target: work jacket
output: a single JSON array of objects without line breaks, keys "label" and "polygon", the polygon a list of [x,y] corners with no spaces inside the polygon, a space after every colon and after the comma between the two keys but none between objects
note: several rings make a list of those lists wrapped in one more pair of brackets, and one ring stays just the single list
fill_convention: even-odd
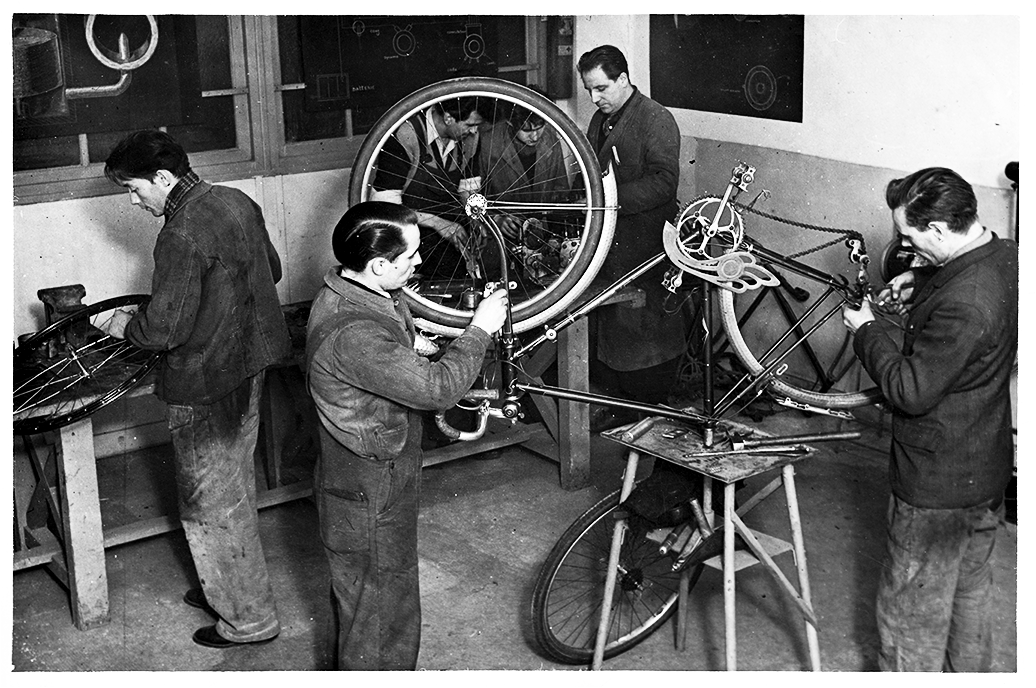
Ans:
[{"label": "work jacket", "polygon": [[186,405],[214,403],[238,387],[243,381],[290,355],[290,341],[275,286],[281,275],[280,259],[270,240],[260,207],[240,190],[200,182],[193,186],[167,217],[155,244],[151,300],[127,323],[126,338],[143,349],[167,351],[160,365],[155,394],[168,403]]},{"label": "work jacket", "polygon": [[[676,197],[679,179],[680,132],[673,116],[665,107],[635,90],[619,112],[612,115],[613,125],[605,123],[606,115],[599,110],[593,115],[587,131],[588,140],[596,152],[602,171],[611,166],[616,177],[619,208],[612,245],[601,270],[601,278],[613,281],[663,251],[662,232],[666,221],[674,222],[679,207]],[[633,283],[645,290],[647,302],[644,308],[611,306],[601,310],[597,351],[599,359],[613,369],[626,371],[643,369],[672,359],[682,354],[686,347],[684,322],[681,311],[669,314],[664,303],[668,293],[661,284],[666,267],[664,263],[648,272]]]},{"label": "work jacket", "polygon": [[393,460],[400,454],[408,437],[420,433],[421,417],[415,410],[447,410],[459,401],[478,375],[491,336],[478,327],[470,326],[433,362],[414,351],[415,326],[401,290],[384,295],[340,276],[338,267],[329,271],[311,307],[307,330],[307,385],[324,428],[337,441],[359,456],[376,460]]},{"label": "work jacket", "polygon": [[491,201],[526,202],[546,203],[563,201],[570,189],[569,179],[566,173],[563,148],[553,128],[545,126],[535,148],[537,157],[530,169],[526,170],[518,154],[515,142],[516,135],[507,121],[501,121],[481,132],[479,144],[479,159],[483,182],[482,191]]},{"label": "work jacket", "polygon": [[922,284],[916,286],[901,348],[897,345],[892,324],[880,319],[859,328],[853,345],[864,366],[894,409],[890,472],[892,492],[911,505],[923,508],[966,508],[1002,498],[1013,469],[1013,442],[1011,434],[1010,377],[1017,353],[1018,283],[1017,244],[994,237],[991,241],[947,262]]}]

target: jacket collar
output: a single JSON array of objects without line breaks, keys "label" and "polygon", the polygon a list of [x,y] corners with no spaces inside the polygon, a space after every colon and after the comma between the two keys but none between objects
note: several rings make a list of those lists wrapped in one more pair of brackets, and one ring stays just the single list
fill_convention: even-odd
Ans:
[{"label": "jacket collar", "polygon": [[602,124],[608,117],[599,111],[595,114],[595,120],[591,126],[591,133],[596,139],[592,142],[598,152],[598,158],[603,169],[610,160],[612,153],[609,142],[612,137],[621,137],[635,119],[635,113],[643,103],[646,97],[640,92],[638,88],[634,87],[634,92],[620,110],[611,116],[612,128],[606,132],[602,130]]},{"label": "jacket collar", "polygon": [[193,171],[189,171],[184,177],[180,178],[170,191],[165,202],[164,214],[167,218],[173,215],[190,200],[192,200],[197,194],[191,194],[193,189],[200,187],[199,193],[210,186],[203,184],[199,176]]},{"label": "jacket collar", "polygon": [[391,292],[387,295],[378,293],[359,283],[340,276],[340,267],[333,267],[326,274],[324,279],[325,285],[350,304],[398,319],[399,319],[395,307],[400,295],[398,290]]},{"label": "jacket collar", "polygon": [[973,265],[986,259],[1003,250],[1005,243],[993,232],[990,241],[951,260],[936,271],[928,283],[933,288],[937,288],[947,283],[954,277]]}]

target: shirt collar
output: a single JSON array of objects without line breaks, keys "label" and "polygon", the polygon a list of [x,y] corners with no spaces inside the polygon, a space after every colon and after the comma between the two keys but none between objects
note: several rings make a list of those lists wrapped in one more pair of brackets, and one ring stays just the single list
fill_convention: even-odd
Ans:
[{"label": "shirt collar", "polygon": [[186,194],[194,187],[201,182],[200,177],[192,170],[179,179],[177,183],[169,193],[166,199],[164,213],[166,216],[170,216],[181,207]]},{"label": "shirt collar", "polygon": [[993,237],[992,232],[984,226],[982,231],[977,237],[960,248],[945,261],[943,265],[991,241]]},{"label": "shirt collar", "polygon": [[445,160],[447,155],[452,149],[456,142],[451,139],[441,137],[436,128],[433,116],[433,110],[435,106],[425,111],[425,118],[426,140],[430,146],[433,142],[438,146],[443,159]]}]

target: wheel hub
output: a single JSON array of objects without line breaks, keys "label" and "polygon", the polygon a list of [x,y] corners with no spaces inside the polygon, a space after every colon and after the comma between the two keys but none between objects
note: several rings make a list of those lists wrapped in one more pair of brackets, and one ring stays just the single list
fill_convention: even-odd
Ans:
[{"label": "wheel hub", "polygon": [[473,193],[468,198],[465,205],[465,211],[468,216],[474,219],[479,220],[483,219],[487,211],[487,207],[488,203],[486,197],[478,193]]}]

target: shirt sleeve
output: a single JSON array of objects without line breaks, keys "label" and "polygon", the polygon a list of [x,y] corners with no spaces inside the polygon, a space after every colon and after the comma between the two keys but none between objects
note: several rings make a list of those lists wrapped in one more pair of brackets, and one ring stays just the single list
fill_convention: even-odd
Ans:
[{"label": "shirt sleeve", "polygon": [[333,339],[335,377],[375,395],[381,396],[401,405],[420,410],[442,410],[450,408],[460,400],[474,381],[481,367],[486,349],[491,340],[490,336],[479,328],[471,326],[448,345],[436,362],[420,355],[411,347],[400,344],[387,329],[367,321],[362,321],[345,326]]},{"label": "shirt sleeve", "polygon": [[385,143],[377,159],[378,168],[372,185],[375,190],[403,190],[412,165],[410,158],[404,147],[395,136],[391,136]]}]

